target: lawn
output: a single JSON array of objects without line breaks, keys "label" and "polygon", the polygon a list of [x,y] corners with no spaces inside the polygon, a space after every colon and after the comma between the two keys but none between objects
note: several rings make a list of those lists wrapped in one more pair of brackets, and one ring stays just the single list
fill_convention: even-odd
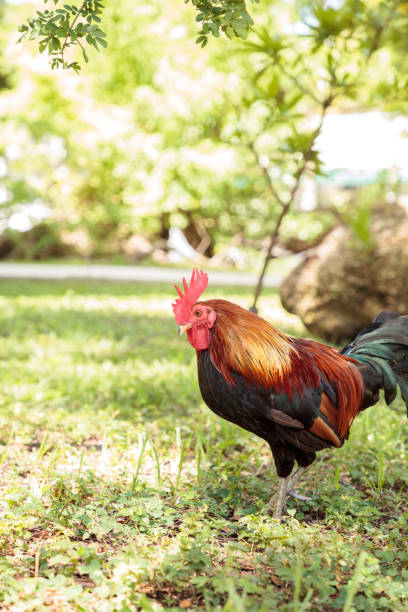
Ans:
[{"label": "lawn", "polygon": [[[399,401],[390,410],[381,404],[361,415],[354,425],[350,439],[341,450],[323,452],[300,487],[313,493],[312,502],[289,501],[289,518],[281,525],[262,512],[278,481],[268,465],[271,456],[264,442],[213,415],[203,404],[197,386],[194,351],[184,338],[179,338],[171,313],[172,287],[99,283],[59,283],[2,281],[0,287],[1,376],[0,439],[0,610],[79,610],[100,612],[146,610],[269,611],[406,610],[408,597],[408,548],[407,457],[408,422]],[[305,334],[299,322],[283,312],[273,291],[268,291],[261,305],[264,316],[292,333]],[[250,296],[246,290],[220,288],[206,293],[249,304]]]}]

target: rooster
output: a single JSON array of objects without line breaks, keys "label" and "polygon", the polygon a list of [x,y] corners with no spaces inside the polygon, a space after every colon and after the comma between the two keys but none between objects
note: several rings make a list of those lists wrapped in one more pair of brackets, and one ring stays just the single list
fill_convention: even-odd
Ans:
[{"label": "rooster", "polygon": [[[194,269],[189,286],[183,277],[184,293],[175,285],[179,298],[172,304],[180,335],[186,331],[188,340],[197,351],[198,377],[201,394],[208,407],[218,415],[264,439],[270,446],[279,479],[279,489],[267,508],[279,520],[285,511],[287,494],[303,499],[293,488],[316,457],[316,452],[328,447],[341,447],[348,437],[351,424],[359,412],[378,402],[380,389],[384,389],[387,405],[395,399],[398,385],[408,409],[408,316],[401,316],[391,311],[384,311],[365,328],[340,352],[317,341],[292,337],[275,328],[262,318],[228,301],[220,299],[198,300],[208,285],[208,274]],[[295,463],[299,466],[292,475]]]}]

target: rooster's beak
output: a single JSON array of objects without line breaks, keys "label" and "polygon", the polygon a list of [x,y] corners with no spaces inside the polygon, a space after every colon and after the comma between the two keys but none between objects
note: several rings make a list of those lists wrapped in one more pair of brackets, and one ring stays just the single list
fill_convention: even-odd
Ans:
[{"label": "rooster's beak", "polygon": [[187,323],[187,324],[179,326],[179,334],[180,336],[185,332],[190,329],[191,329],[192,325],[191,323]]}]

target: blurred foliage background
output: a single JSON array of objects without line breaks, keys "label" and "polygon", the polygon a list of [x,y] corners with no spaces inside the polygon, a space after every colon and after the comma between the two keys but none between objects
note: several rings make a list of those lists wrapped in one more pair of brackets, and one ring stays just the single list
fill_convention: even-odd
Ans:
[{"label": "blurred foliage background", "polygon": [[[67,33],[51,12],[32,22],[36,10],[60,10],[61,21],[66,8],[59,2],[1,3],[0,123],[0,207],[0,256],[17,259],[43,259],[63,256],[114,257],[136,261],[146,256],[168,263],[172,244],[180,245],[185,238],[195,251],[193,256],[217,265],[260,266],[260,256],[269,248],[274,254],[299,252],[320,241],[335,224],[350,224],[357,239],[370,244],[370,210],[378,204],[404,197],[405,171],[391,160],[387,167],[373,167],[366,180],[355,166],[336,184],[337,169],[324,161],[321,138],[327,117],[373,110],[405,115],[407,103],[407,25],[408,3],[343,0],[262,1],[245,6],[244,2],[202,2],[118,0],[114,3],[96,3],[97,25],[89,25],[84,17],[75,22],[82,27],[83,52],[73,44],[65,50],[65,65],[82,70],[51,70],[47,51],[55,65]],[[106,33],[108,47],[97,53],[87,27]],[[17,45],[18,27],[40,41],[40,49],[27,39]],[[372,147],[382,148],[382,142],[371,133]],[[350,150],[358,137],[350,131]],[[358,176],[355,184],[349,185],[352,171]],[[188,244],[178,250],[189,255]],[[399,131],[403,137],[407,128],[404,123]]]},{"label": "blurred foliage background", "polygon": [[[260,314],[289,333],[337,340],[350,336],[386,307],[408,313],[408,119],[408,2],[369,0],[195,0],[84,2],[0,0],[0,259],[180,264],[259,270],[275,256],[280,279],[301,259],[280,286],[281,303],[304,322],[282,310],[276,290],[264,292]],[[214,415],[200,403],[193,350],[178,339],[170,305],[176,294],[170,284],[19,281],[0,281],[3,392],[1,397],[0,608],[10,610],[161,610],[202,609],[214,611],[359,610],[405,611],[408,592],[407,426],[401,402],[391,410],[381,403],[357,419],[347,444],[334,453],[323,453],[306,479],[306,489],[321,489],[312,500],[291,502],[290,519],[278,526],[261,514],[270,493],[267,463],[271,455],[260,440]],[[211,286],[212,295],[250,306],[249,289]]]}]

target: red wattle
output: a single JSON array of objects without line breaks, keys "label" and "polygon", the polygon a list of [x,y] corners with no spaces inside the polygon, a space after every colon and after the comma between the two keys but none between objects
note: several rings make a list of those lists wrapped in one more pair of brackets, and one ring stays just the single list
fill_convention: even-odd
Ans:
[{"label": "red wattle", "polygon": [[201,325],[197,326],[194,326],[187,332],[187,336],[190,343],[196,350],[204,350],[208,348],[210,343],[210,337],[209,330],[207,325]]}]

